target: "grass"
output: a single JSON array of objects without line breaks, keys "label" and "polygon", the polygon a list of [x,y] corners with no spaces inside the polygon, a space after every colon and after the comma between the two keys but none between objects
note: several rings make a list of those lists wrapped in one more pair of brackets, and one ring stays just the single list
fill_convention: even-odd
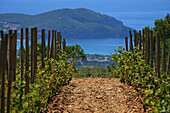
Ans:
[{"label": "grass", "polygon": [[99,68],[96,64],[95,66],[87,66],[82,68],[78,68],[78,69],[73,75],[73,77],[78,78],[90,78],[88,77],[95,78],[112,78],[117,76],[113,75],[113,71],[115,67],[115,65],[112,65],[108,66],[105,68],[101,66]]}]

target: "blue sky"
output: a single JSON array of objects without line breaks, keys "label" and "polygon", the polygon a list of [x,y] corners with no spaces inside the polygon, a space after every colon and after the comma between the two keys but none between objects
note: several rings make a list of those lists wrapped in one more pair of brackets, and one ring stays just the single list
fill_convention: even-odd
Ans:
[{"label": "blue sky", "polygon": [[87,8],[101,13],[105,13],[126,12],[144,12],[142,11],[149,12],[156,12],[163,11],[170,12],[170,0],[0,0],[0,5],[1,3],[0,9],[0,13],[18,13],[33,14],[37,14],[53,10],[64,8]]}]

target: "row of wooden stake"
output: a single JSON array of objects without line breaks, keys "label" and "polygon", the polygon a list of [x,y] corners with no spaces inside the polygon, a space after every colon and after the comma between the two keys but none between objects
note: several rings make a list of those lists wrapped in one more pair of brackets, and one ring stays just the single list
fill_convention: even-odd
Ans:
[{"label": "row of wooden stake", "polygon": [[[140,33],[136,33],[135,29],[134,31],[134,47],[133,46],[133,42],[132,35],[131,31],[129,31],[130,37],[130,51],[135,52],[137,52],[133,50],[135,49],[133,48],[138,46],[140,51],[142,51],[145,59],[146,64],[149,64],[152,69],[153,67],[153,62],[154,64],[153,60],[154,54],[153,50],[154,45],[155,45],[156,45],[155,50],[156,48],[155,53],[155,70],[158,75],[158,77],[160,77],[160,62],[161,58],[160,53],[160,37],[157,31],[156,34],[156,43],[154,44],[153,41],[153,31],[151,30],[152,31],[147,30],[147,31],[142,30],[142,34],[141,36],[141,31],[138,32]],[[170,66],[170,50],[169,48],[168,58],[168,62],[165,61],[167,61],[166,58],[166,33],[167,32],[163,31],[162,44],[162,70],[161,72],[164,73],[164,72],[168,74],[169,74]],[[128,37],[125,37],[125,41],[126,51],[128,51]]]},{"label": "row of wooden stake", "polygon": [[[14,34],[12,30],[9,30],[9,33],[4,36],[4,32],[2,31],[1,30],[0,50],[0,66],[1,94],[0,92],[1,98],[1,104],[0,108],[2,113],[6,112],[5,111],[5,78],[7,77],[8,84],[7,101],[7,113],[11,112],[10,111],[11,97],[11,88],[12,82],[16,81],[16,69],[17,49],[17,30],[14,30]],[[26,83],[25,88],[25,96],[29,91],[29,83],[33,84],[35,81],[35,77],[37,70],[37,28],[35,27],[36,28],[31,28],[31,80],[29,80],[29,76],[28,74],[30,65],[29,64],[29,28],[25,28],[25,58],[24,57],[24,43],[23,45],[24,37],[24,29],[22,28],[21,27],[20,34],[20,59],[21,69],[20,68],[21,87],[23,84],[24,78]],[[46,52],[47,54],[47,59],[51,59],[52,58],[58,60],[59,56],[59,52],[62,48],[61,44],[63,46],[63,52],[67,51],[66,50],[66,42],[64,38],[63,40],[63,44],[62,43],[62,37],[61,32],[57,32],[54,30],[52,30],[52,36],[50,36],[51,31],[49,29],[48,34],[48,38],[47,51],[45,51],[46,44],[45,41],[45,29],[42,29],[41,32],[41,53],[41,57],[42,63],[41,68],[44,68],[44,59],[46,56]],[[21,88],[21,94],[20,99],[22,103],[22,98],[23,92]],[[25,60],[25,66],[24,65],[24,58]],[[51,42],[51,46],[50,48],[50,44]],[[24,72],[24,66],[25,70]]]}]

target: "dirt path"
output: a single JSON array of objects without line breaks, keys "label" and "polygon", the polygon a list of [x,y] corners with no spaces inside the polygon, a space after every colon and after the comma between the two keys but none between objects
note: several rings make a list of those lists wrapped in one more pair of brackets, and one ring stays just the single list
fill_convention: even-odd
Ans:
[{"label": "dirt path", "polygon": [[54,101],[49,104],[48,108],[48,112],[51,113],[134,113],[132,112],[138,113],[142,113],[143,109],[142,105],[138,102],[138,98],[132,95],[135,93],[131,93],[131,91],[135,92],[135,90],[131,87],[125,86],[125,84],[121,83],[120,82],[118,78],[114,78],[110,79],[106,78],[84,78],[86,79],[80,78],[73,78],[73,79],[69,85],[63,87],[62,92],[61,92],[54,97]]}]

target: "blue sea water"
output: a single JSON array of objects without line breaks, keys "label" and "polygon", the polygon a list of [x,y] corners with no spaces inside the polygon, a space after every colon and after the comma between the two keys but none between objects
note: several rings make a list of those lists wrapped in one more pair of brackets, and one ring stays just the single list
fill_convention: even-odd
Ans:
[{"label": "blue sea water", "polygon": [[[124,40],[124,38],[114,38],[98,39],[84,39],[76,40],[76,41],[71,39],[67,39],[66,37],[66,45],[69,46],[74,45],[76,44],[81,45],[81,46],[84,50],[86,54],[96,54],[111,55],[109,54],[114,53],[114,49],[118,48],[117,47],[117,46],[121,46],[125,47]],[[20,42],[18,39],[17,44],[17,48],[20,48]],[[38,40],[39,43],[41,43],[41,40]],[[24,42],[24,48],[25,46],[25,40]],[[47,45],[47,41],[46,39],[46,43]],[[29,40],[29,44],[31,43]]]},{"label": "blue sea water", "polygon": [[[69,39],[66,38],[67,45],[72,45],[79,44],[84,49],[86,54],[97,54],[110,55],[110,53],[114,53],[114,49],[117,49],[117,46],[120,46],[125,47],[125,44],[124,37],[120,38],[109,38],[105,37],[104,39],[81,39],[77,40]],[[137,30],[140,30],[146,26],[154,27],[154,21],[157,19],[164,19],[164,17],[168,14],[166,13],[170,13],[170,12],[164,11],[161,11],[157,12],[117,12],[107,13],[107,14],[116,18],[117,19],[122,21],[124,25],[125,25]],[[19,42],[16,44],[18,45],[17,47],[19,48]],[[41,42],[41,40],[38,40],[38,42]]]},{"label": "blue sea water", "polygon": [[[76,40],[76,43],[81,45],[81,46],[85,51],[85,53],[92,54],[98,54],[111,55],[109,54],[114,53],[114,49],[118,48],[116,47],[119,46],[123,46],[123,47],[125,46],[124,42],[124,38],[108,38],[104,39],[86,39]],[[68,45],[74,45],[75,43],[75,41],[73,40],[69,40],[68,38],[67,43],[68,41]]]},{"label": "blue sea water", "polygon": [[[125,12],[120,12],[106,13],[109,15],[116,18],[117,19],[122,21],[125,26],[128,26],[132,28],[137,30],[141,30],[143,28],[147,26],[152,27],[154,27],[154,23],[156,19],[164,19],[164,17],[168,14],[166,13],[170,13],[170,12],[166,11],[159,11],[155,12],[153,11],[147,12],[149,11],[141,12],[127,12],[123,11]],[[115,49],[119,46],[125,47],[125,41],[124,37],[120,38],[107,38],[107,37],[104,39],[89,39],[75,40],[67,40],[68,45],[80,44],[81,46],[85,51],[85,53],[92,54],[99,54],[110,55],[110,53],[115,53],[114,50]]]},{"label": "blue sea water", "polygon": [[130,11],[124,11],[122,12],[118,12],[106,13],[109,15],[116,18],[117,19],[122,21],[124,25],[125,25],[137,30],[141,30],[143,28],[147,26],[152,27],[154,27],[154,24],[155,20],[160,19],[164,19],[168,12],[169,14],[170,12],[170,11],[143,11],[145,12],[137,11],[132,11],[134,12]]}]

